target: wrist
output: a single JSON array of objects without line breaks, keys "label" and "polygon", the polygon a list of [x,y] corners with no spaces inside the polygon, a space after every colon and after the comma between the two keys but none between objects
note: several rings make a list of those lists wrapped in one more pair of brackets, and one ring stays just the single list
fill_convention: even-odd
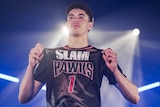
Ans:
[{"label": "wrist", "polygon": [[113,73],[114,75],[118,75],[120,72],[120,70],[119,69],[115,69]]},{"label": "wrist", "polygon": [[33,71],[35,67],[32,66],[28,64],[27,67],[28,72],[29,71]]}]

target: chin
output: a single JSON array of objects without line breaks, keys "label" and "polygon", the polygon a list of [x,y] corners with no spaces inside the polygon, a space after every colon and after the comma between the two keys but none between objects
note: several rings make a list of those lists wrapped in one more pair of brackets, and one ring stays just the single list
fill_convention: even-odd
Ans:
[{"label": "chin", "polygon": [[76,37],[80,36],[79,33],[70,34],[73,36]]},{"label": "chin", "polygon": [[68,34],[72,35],[76,35],[74,36],[80,35],[80,33],[75,31],[73,31]]}]

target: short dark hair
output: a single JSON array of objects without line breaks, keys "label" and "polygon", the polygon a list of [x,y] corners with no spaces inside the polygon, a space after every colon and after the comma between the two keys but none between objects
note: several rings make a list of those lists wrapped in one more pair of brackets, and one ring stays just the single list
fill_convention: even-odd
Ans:
[{"label": "short dark hair", "polygon": [[68,6],[66,10],[66,12],[67,16],[69,12],[73,9],[79,9],[84,10],[89,17],[90,22],[94,21],[93,20],[93,13],[90,7],[84,2],[83,1],[77,2],[73,1],[75,2],[73,2]]}]

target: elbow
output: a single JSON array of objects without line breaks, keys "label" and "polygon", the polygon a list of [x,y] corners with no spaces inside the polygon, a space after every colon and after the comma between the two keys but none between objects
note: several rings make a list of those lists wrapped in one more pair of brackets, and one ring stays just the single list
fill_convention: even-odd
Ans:
[{"label": "elbow", "polygon": [[136,104],[139,102],[140,98],[139,94],[137,94],[136,96],[135,94],[134,100],[132,101],[135,105]]},{"label": "elbow", "polygon": [[140,98],[139,91],[138,93],[138,89],[137,87],[136,91],[133,96],[133,103],[136,104],[139,102]]},{"label": "elbow", "polygon": [[18,97],[19,102],[22,104],[28,103],[30,100],[19,94]]},{"label": "elbow", "polygon": [[127,96],[129,101],[134,104],[137,104],[140,100],[140,96],[138,90],[138,89],[135,85],[135,89],[133,89],[133,91],[128,95],[130,96]]},{"label": "elbow", "polygon": [[20,95],[19,94],[18,99],[21,104],[25,104],[26,103]]},{"label": "elbow", "polygon": [[140,98],[139,94],[138,93],[129,98],[128,99],[131,103],[136,104],[139,102]]},{"label": "elbow", "polygon": [[22,104],[28,103],[19,95],[18,98],[19,102]]}]

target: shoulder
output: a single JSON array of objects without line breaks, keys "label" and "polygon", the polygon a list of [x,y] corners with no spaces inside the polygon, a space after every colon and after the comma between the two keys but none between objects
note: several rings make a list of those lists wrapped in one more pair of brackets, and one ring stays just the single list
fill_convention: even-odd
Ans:
[{"label": "shoulder", "polygon": [[91,51],[89,52],[93,53],[101,54],[102,49],[96,48],[98,47],[91,46],[93,47],[89,49],[86,51]]}]

